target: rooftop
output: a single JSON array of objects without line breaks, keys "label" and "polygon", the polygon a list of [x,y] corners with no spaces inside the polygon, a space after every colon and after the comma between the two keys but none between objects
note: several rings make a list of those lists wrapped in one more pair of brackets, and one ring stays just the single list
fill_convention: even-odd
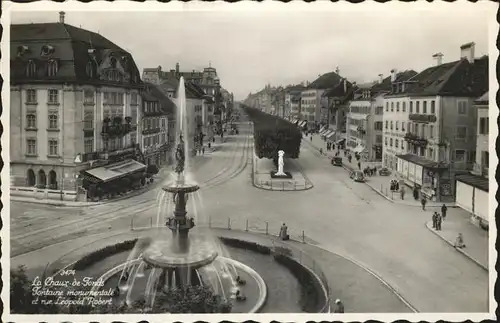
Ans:
[{"label": "rooftop", "polygon": [[330,72],[322,75],[317,79],[310,84],[307,88],[312,89],[327,89],[337,86],[343,78],[335,72]]}]

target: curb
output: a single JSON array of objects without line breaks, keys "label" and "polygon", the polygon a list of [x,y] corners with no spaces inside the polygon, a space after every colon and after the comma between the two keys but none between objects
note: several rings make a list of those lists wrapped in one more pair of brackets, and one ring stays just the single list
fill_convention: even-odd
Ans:
[{"label": "curb", "polygon": [[437,236],[447,243],[457,251],[474,262],[477,265],[486,271],[489,272],[488,268],[478,261],[468,253],[462,249],[454,247],[454,243],[442,236],[435,230],[431,227],[431,221],[429,221],[425,223],[426,228],[429,230]]}]

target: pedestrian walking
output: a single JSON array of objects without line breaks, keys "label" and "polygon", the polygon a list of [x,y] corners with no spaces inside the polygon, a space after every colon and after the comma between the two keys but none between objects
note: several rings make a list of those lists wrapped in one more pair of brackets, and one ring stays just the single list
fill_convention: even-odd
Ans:
[{"label": "pedestrian walking", "polygon": [[413,190],[413,195],[415,200],[418,200],[419,196],[418,189],[415,187]]},{"label": "pedestrian walking", "polygon": [[321,148],[320,147],[319,151],[322,156],[323,154],[323,149]]},{"label": "pedestrian walking", "polygon": [[421,202],[423,212],[424,210],[425,212],[425,208],[427,201],[425,197],[422,197]]},{"label": "pedestrian walking", "polygon": [[335,302],[335,308],[334,313],[344,313],[344,305],[341,301],[340,299],[336,299]]},{"label": "pedestrian walking", "polygon": [[436,230],[441,231],[442,218],[440,213],[436,212]]},{"label": "pedestrian walking", "polygon": [[441,212],[442,214],[443,220],[445,220],[447,212],[447,208],[445,204],[443,204],[441,208]]},{"label": "pedestrian walking", "polygon": [[403,185],[400,190],[401,201],[402,200],[404,200],[405,193],[405,189]]},{"label": "pedestrian walking", "polygon": [[432,215],[432,226],[435,230],[437,227],[437,214],[435,211]]},{"label": "pedestrian walking", "polygon": [[310,141],[312,141],[312,136],[310,136]]}]

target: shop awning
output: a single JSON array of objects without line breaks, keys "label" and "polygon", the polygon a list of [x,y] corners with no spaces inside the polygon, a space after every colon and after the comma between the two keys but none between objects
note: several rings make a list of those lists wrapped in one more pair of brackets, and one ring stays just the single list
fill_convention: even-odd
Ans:
[{"label": "shop awning", "polygon": [[335,137],[336,131],[331,131],[325,136],[327,140],[333,139],[334,135]]},{"label": "shop awning", "polygon": [[324,131],[328,129],[324,126],[322,126],[319,131],[319,133],[322,133]]},{"label": "shop awning", "polygon": [[326,137],[331,133],[334,131],[329,129],[322,134],[322,135]]},{"label": "shop awning", "polygon": [[303,121],[301,122],[300,122],[299,126],[302,127],[304,127],[307,123],[307,121]]},{"label": "shop awning", "polygon": [[463,175],[458,175],[456,176],[456,180],[464,183],[489,193],[489,181],[487,178],[480,176],[472,174],[461,174]]},{"label": "shop awning", "polygon": [[115,164],[95,168],[87,170],[84,172],[96,178],[102,182],[108,182],[115,179],[126,176],[126,175],[145,169],[146,165],[143,164],[134,160],[127,160],[129,161],[122,162]]},{"label": "shop awning", "polygon": [[355,153],[363,153],[361,152],[365,151],[365,147],[361,145],[356,146],[354,149],[351,150]]},{"label": "shop awning", "polygon": [[326,128],[321,130],[320,130],[319,134],[324,135],[331,130],[328,129]]},{"label": "shop awning", "polygon": [[339,144],[345,141],[347,139],[345,138],[341,138],[340,140],[336,141],[336,144]]},{"label": "shop awning", "polygon": [[444,169],[449,168],[447,164],[443,162],[436,162],[416,155],[410,154],[399,154],[401,155],[396,155],[396,157],[409,162],[428,168]]}]

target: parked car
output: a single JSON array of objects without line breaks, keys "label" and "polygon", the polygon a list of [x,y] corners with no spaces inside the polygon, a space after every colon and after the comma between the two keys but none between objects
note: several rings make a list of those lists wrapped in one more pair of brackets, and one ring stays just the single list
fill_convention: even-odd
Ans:
[{"label": "parked car", "polygon": [[353,181],[358,182],[365,182],[365,177],[362,171],[358,170],[351,172],[350,177]]},{"label": "parked car", "polygon": [[392,173],[391,172],[387,167],[382,167],[379,171],[379,175],[382,176],[388,176]]},{"label": "parked car", "polygon": [[342,166],[343,162],[342,164],[342,157],[333,157],[331,160],[331,164],[335,166]]}]

